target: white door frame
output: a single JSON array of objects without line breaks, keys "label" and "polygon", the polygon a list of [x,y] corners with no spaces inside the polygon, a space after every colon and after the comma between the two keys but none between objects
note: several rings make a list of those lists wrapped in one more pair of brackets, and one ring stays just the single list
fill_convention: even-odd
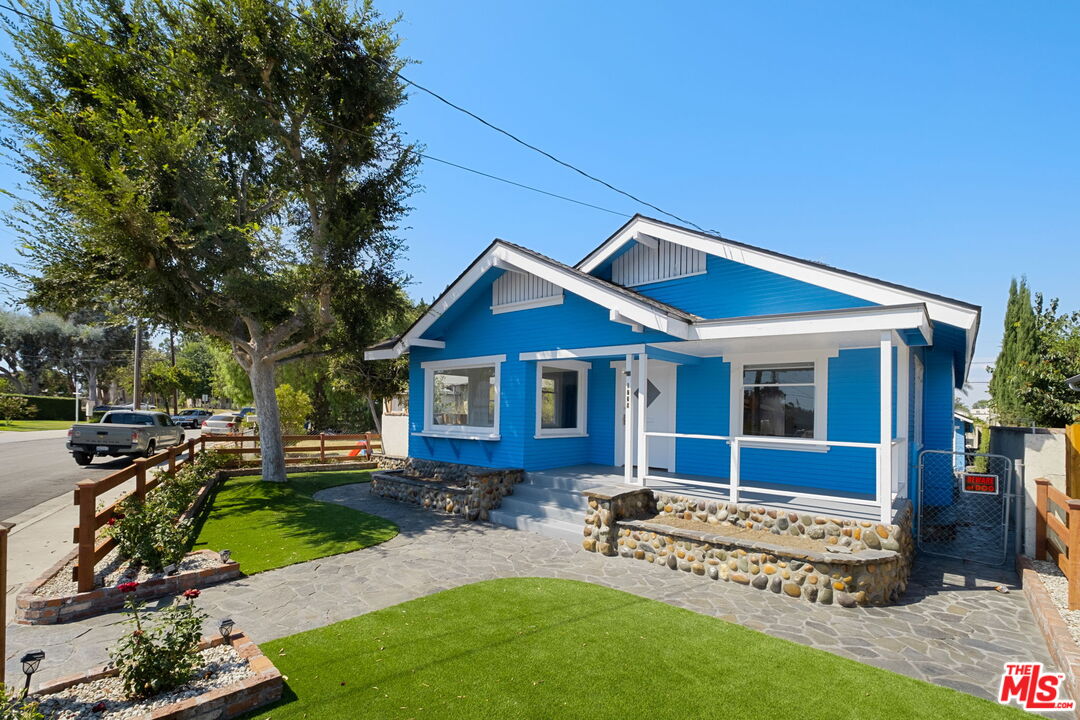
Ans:
[{"label": "white door frame", "polygon": [[[615,466],[625,467],[625,426],[622,422],[625,408],[625,391],[624,360],[615,360],[609,364],[615,371],[615,413],[614,418],[615,426],[613,456]],[[678,364],[650,357],[645,363],[647,372],[654,365],[671,369],[671,399],[669,406],[667,426],[670,432],[675,432],[677,415],[677,372]],[[638,422],[639,409],[644,403],[637,402],[640,376],[638,369],[641,363],[639,354],[632,366],[634,394],[630,418],[634,426],[632,435],[635,449],[634,457],[636,464],[639,456],[637,449],[644,430],[643,426]],[[658,440],[670,443],[670,458],[669,471],[673,471],[676,466],[676,445],[675,438],[653,438]]]}]

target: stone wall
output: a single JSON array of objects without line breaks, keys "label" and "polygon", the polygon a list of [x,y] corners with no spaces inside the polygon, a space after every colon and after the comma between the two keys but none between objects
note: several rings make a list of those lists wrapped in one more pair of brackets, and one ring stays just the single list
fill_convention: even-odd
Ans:
[{"label": "stone wall", "polygon": [[468,520],[488,520],[489,511],[499,507],[503,497],[513,492],[513,486],[524,478],[521,469],[499,469],[409,458],[384,457],[379,459],[380,466],[388,469],[373,473],[369,487],[371,493],[385,498],[417,504],[424,508],[463,516]]},{"label": "stone wall", "polygon": [[[711,502],[639,488],[612,486],[585,491],[590,506],[585,520],[583,549],[641,560],[715,580],[732,582],[812,602],[850,607],[858,605],[882,605],[896,602],[905,591],[914,553],[912,531],[913,509],[909,500],[898,500],[894,508],[895,524],[885,525],[865,521],[804,515],[750,506]],[[779,538],[774,544],[723,530],[736,527],[769,532],[778,536],[802,536],[825,543],[824,551],[785,546]],[[704,522],[715,528],[712,532],[673,527],[662,522],[665,515]],[[659,513],[660,517],[652,521],[641,519]]]}]

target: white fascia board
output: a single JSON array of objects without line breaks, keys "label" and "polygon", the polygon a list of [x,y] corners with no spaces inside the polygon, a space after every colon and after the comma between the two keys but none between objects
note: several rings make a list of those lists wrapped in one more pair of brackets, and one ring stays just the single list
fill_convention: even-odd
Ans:
[{"label": "white fascia board", "polygon": [[410,346],[434,348],[439,349],[445,349],[445,342],[440,340],[433,340],[422,338],[415,338],[409,341]]},{"label": "white fascia board", "polygon": [[402,351],[398,349],[398,344],[393,347],[374,350],[366,350],[364,353],[364,360],[373,360],[394,359],[398,357],[402,354]]},{"label": "white fascia board", "polygon": [[496,355],[478,356],[462,358],[428,361],[420,363],[423,369],[457,369],[495,365],[506,361],[506,354]]},{"label": "white fascia board", "polygon": [[528,352],[519,353],[518,361],[553,360],[615,356],[622,356],[645,352],[646,346],[642,344],[630,345],[607,346]]},{"label": "white fascia board", "polygon": [[918,329],[928,341],[932,341],[932,326],[925,308],[917,305],[908,305],[900,307],[883,307],[810,314],[802,316],[796,314],[699,322],[694,324],[692,330],[692,339],[726,339],[866,331],[913,329]]},{"label": "white fascia board", "polygon": [[902,290],[803,261],[779,257],[768,253],[688,231],[657,224],[643,218],[639,218],[610,240],[597,252],[581,263],[577,268],[587,273],[591,272],[627,242],[643,234],[702,251],[708,254],[721,257],[884,305],[893,305],[921,302],[926,305],[931,319],[954,325],[972,332],[979,317],[979,311],[950,303],[915,292]]},{"label": "white fascia board", "polygon": [[641,325],[686,340],[689,335],[689,323],[669,316],[643,303],[639,303],[581,278],[576,274],[558,267],[554,267],[535,258],[505,246],[497,246],[494,250],[495,257],[525,272],[542,278],[590,301],[613,310]]}]

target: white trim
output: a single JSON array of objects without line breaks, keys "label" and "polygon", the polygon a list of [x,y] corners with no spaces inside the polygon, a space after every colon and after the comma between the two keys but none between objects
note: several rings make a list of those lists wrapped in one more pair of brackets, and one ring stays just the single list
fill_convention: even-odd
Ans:
[{"label": "white trim", "polygon": [[420,366],[424,369],[443,369],[454,368],[458,369],[495,364],[505,362],[507,357],[504,353],[497,355],[492,355],[440,360],[422,362]]},{"label": "white trim", "polygon": [[704,251],[709,254],[813,284],[884,305],[922,302],[926,304],[931,318],[970,330],[974,329],[979,316],[979,311],[923,294],[917,291],[900,289],[868,278],[855,277],[809,261],[783,257],[758,249],[725,241],[689,230],[676,228],[639,217],[627,224],[621,232],[611,238],[576,266],[586,273],[593,271],[628,241],[633,240],[640,233]]},{"label": "white trim", "polygon": [[[636,408],[637,442],[637,475],[639,484],[645,486],[646,482],[645,477],[648,473],[649,466],[648,453],[648,444],[646,433],[648,422],[648,378],[649,366],[647,353],[641,353],[637,355],[638,389]],[[669,404],[674,405],[674,397]]]},{"label": "white trim", "polygon": [[[788,449],[809,452],[827,452],[828,400],[829,359],[839,354],[838,347],[825,350],[768,352],[729,355],[724,358],[730,365],[730,396],[729,433],[744,447],[758,447],[766,444],[770,449]],[[814,438],[787,438],[780,436],[743,435],[743,369],[745,365],[784,363],[814,363]]]},{"label": "white trim", "polygon": [[[424,372],[424,394],[423,398],[424,416],[424,430],[413,434],[418,436],[470,440],[499,440],[501,436],[501,365],[506,359],[506,355],[490,355],[477,357],[429,361],[420,364]],[[488,367],[494,367],[493,382],[495,394],[493,420],[493,426],[458,426],[436,425],[434,421],[434,386],[433,379],[435,371],[446,370],[469,369]]]},{"label": "white trim", "polygon": [[690,339],[726,339],[854,332],[916,329],[922,334],[928,344],[932,344],[933,336],[932,325],[926,305],[910,305],[873,307],[832,311],[782,314],[764,316],[700,321],[693,323]]},{"label": "white trim", "polygon": [[565,349],[530,352],[523,352],[518,355],[518,360],[523,361],[552,360],[582,358],[599,357],[633,354],[645,352],[645,344],[605,346],[583,348]]},{"label": "white trim", "polygon": [[445,349],[445,341],[437,340],[433,340],[421,338],[416,338],[411,344],[418,347],[425,347],[439,349]]},{"label": "white trim", "polygon": [[622,375],[624,379],[623,400],[624,445],[623,450],[624,479],[627,484],[631,484],[633,476],[633,438],[634,434],[632,405],[633,393],[634,370],[633,355],[626,353]]},{"label": "white trim", "polygon": [[[537,361],[535,372],[535,426],[534,439],[545,439],[575,437],[588,437],[587,423],[588,407],[588,373],[592,363],[569,360],[563,361]],[[573,428],[542,428],[542,376],[544,367],[578,372],[577,426]]]},{"label": "white trim", "polygon": [[682,273],[677,275],[667,276],[658,279],[642,282],[628,283],[626,287],[640,287],[648,285],[657,284],[679,279],[707,274],[707,270],[701,270]]},{"label": "white trim", "polygon": [[893,333],[882,331],[880,343],[880,420],[880,447],[878,451],[878,473],[876,487],[876,498],[881,505],[881,522],[886,525],[891,521],[892,461],[892,393]]},{"label": "white trim", "polygon": [[[499,305],[491,305],[490,308],[493,314],[498,314],[536,308],[559,305],[563,304],[564,298],[562,294],[524,301]],[[419,344],[414,341],[413,344]]]}]

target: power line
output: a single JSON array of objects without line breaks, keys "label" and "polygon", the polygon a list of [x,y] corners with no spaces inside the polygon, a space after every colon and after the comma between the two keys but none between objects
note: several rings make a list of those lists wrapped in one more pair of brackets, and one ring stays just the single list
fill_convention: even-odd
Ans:
[{"label": "power line", "polygon": [[[389,67],[382,61],[365,51],[362,57],[373,62],[385,72],[424,92],[450,107],[468,116],[517,143],[599,184],[636,202],[693,227],[702,232],[707,232],[701,226],[685,218],[681,217],[630,193],[584,170],[525,140],[468,109],[452,101],[431,89],[406,77],[399,71]],[[339,46],[347,47],[343,42],[318,26],[309,22],[289,8],[284,9],[298,21],[303,22],[322,34]]]},{"label": "power line", "polygon": [[[632,213],[617,211],[509,179],[426,153],[417,151],[409,146],[393,143],[395,147],[405,152],[412,152],[423,158],[502,183],[564,201],[622,217],[630,217]],[[115,46],[98,38],[66,28],[43,18],[19,10],[5,3],[0,8],[6,9],[20,16],[52,27],[60,31],[82,38],[118,52],[124,52]],[[366,136],[351,129],[323,120],[312,120],[312,122],[320,123],[354,135],[361,139],[368,140]],[[648,203],[643,203],[661,212],[665,212]],[[238,91],[252,99],[244,90]],[[341,44],[331,36],[327,35],[331,39]],[[365,56],[378,63],[375,59]],[[298,20],[303,20],[294,14]]]}]

